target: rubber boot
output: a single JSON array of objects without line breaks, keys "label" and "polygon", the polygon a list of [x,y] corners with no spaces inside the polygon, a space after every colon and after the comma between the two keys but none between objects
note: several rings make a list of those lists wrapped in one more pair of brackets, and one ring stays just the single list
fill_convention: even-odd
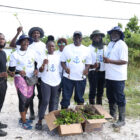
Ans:
[{"label": "rubber boot", "polygon": [[31,100],[29,108],[30,108],[30,115],[29,119],[31,120],[35,120],[34,109],[34,107],[33,100]]},{"label": "rubber boot", "polygon": [[119,118],[117,122],[113,124],[113,127],[117,128],[125,125],[125,106],[121,106],[123,107],[118,107],[119,114]]},{"label": "rubber boot", "polygon": [[0,137],[3,137],[7,135],[7,132],[6,132],[2,130],[0,130]]},{"label": "rubber boot", "polygon": [[89,99],[89,104],[94,105],[95,105],[95,99]]},{"label": "rubber boot", "polygon": [[109,104],[110,115],[113,117],[113,120],[117,120],[117,113],[116,115],[117,111],[117,105],[115,104]]},{"label": "rubber boot", "polygon": [[98,97],[98,95],[96,99],[96,104],[102,105],[102,97]]}]

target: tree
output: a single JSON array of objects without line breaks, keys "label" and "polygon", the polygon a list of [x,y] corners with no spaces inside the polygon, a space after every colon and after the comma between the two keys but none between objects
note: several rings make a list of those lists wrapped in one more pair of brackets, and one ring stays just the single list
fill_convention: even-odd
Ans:
[{"label": "tree", "polygon": [[129,30],[133,33],[140,33],[140,26],[138,24],[138,19],[135,15],[134,17],[132,17],[129,21],[126,26],[126,30]]}]

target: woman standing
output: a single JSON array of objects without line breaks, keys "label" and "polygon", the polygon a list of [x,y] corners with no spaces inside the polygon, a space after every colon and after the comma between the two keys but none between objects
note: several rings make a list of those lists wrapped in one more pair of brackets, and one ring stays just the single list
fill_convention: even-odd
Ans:
[{"label": "woman standing", "polygon": [[[21,123],[22,128],[27,129],[32,129],[32,126],[30,125],[31,121],[26,119],[26,115],[28,107],[32,98],[33,94],[34,85],[30,86],[28,86],[26,81],[25,78],[25,77],[29,77],[29,78],[38,73],[34,66],[35,56],[31,49],[28,49],[28,46],[33,42],[32,39],[25,35],[21,35],[19,39],[16,44],[19,45],[20,45],[20,49],[17,49],[11,56],[9,66],[9,71],[11,72],[15,72],[14,80],[17,91],[18,96],[19,100],[19,110],[21,118],[19,121],[20,125]],[[11,75],[13,76],[12,73]]]},{"label": "woman standing", "polygon": [[47,46],[46,55],[42,56],[42,62],[41,60],[39,64],[38,62],[38,66],[40,73],[41,71],[41,84],[42,98],[42,102],[39,111],[39,118],[38,122],[35,127],[36,127],[37,130],[41,130],[42,128],[42,120],[44,117],[47,106],[49,103],[49,112],[55,110],[56,95],[57,95],[60,82],[61,82],[61,77],[59,72],[60,62],[60,57],[54,53],[55,49],[55,45],[54,41],[47,41],[46,48]]},{"label": "woman standing", "polygon": [[[60,58],[61,56],[64,48],[67,44],[67,40],[64,38],[59,38],[57,42],[58,48],[58,50],[54,52],[58,55],[59,55]],[[60,74],[62,79],[60,85],[59,86],[58,93],[56,97],[55,109],[57,110],[59,105],[59,100],[61,92],[62,90],[63,92],[63,83],[62,85],[63,79],[63,69],[61,65],[60,66]]]},{"label": "woman standing", "polygon": [[[44,43],[39,39],[43,38],[44,34],[44,32],[42,28],[38,27],[32,27],[29,31],[28,33],[29,37],[33,39],[33,42],[30,46],[29,44],[29,48],[33,50],[38,57],[38,59],[41,54],[42,56],[42,54],[46,49],[45,43]],[[39,103],[38,101],[38,111],[41,103],[42,98],[41,95],[42,95],[41,93],[40,80],[41,82],[40,76],[40,72],[38,75],[38,83],[36,84],[38,95],[37,95]],[[18,27],[17,32],[15,36],[12,40],[10,44],[10,46],[15,48],[20,49],[20,45],[19,47],[16,43],[16,40],[18,36],[22,31],[23,29],[22,27]],[[33,100],[35,95],[35,91],[34,93],[34,97],[33,95],[32,100],[29,107],[30,107],[30,119],[33,120],[35,119],[34,106]],[[37,65],[37,61],[35,61],[35,66]]]}]

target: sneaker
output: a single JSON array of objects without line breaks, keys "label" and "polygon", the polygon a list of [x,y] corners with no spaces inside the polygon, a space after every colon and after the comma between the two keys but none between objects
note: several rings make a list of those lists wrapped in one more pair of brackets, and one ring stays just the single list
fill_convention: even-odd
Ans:
[{"label": "sneaker", "polygon": [[26,130],[31,130],[32,128],[32,127],[29,123],[25,122],[27,123],[22,123],[22,128]]},{"label": "sneaker", "polygon": [[[26,123],[32,124],[34,122],[32,120],[28,119],[26,119]],[[19,125],[22,125],[23,122],[22,119],[19,119]]]},{"label": "sneaker", "polygon": [[0,122],[0,129],[7,128],[7,124],[4,124]]},{"label": "sneaker", "polygon": [[7,135],[7,132],[6,132],[2,130],[0,130],[0,137],[3,137]]},{"label": "sneaker", "polygon": [[36,123],[35,128],[35,129],[40,130],[42,130],[42,124],[40,123]]}]

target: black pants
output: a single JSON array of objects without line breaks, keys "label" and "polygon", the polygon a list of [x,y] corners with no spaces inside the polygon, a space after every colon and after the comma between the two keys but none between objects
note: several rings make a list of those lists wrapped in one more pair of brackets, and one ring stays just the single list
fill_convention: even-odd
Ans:
[{"label": "black pants", "polygon": [[54,87],[47,84],[43,82],[41,82],[42,99],[41,105],[39,111],[39,120],[42,120],[44,118],[45,112],[47,108],[48,103],[49,105],[49,112],[53,111],[54,109],[55,111],[56,96],[58,92],[59,84],[58,86],[54,86]]},{"label": "black pants", "polygon": [[96,96],[98,97],[102,97],[103,95],[104,90],[105,78],[105,72],[95,71],[90,71],[88,75],[89,85],[89,100],[94,100]]},{"label": "black pants", "polygon": [[74,90],[75,88],[75,93],[74,98],[75,102],[79,104],[82,103],[84,103],[84,98],[83,98],[85,90],[86,84],[86,79],[78,81],[67,79],[69,78],[63,77],[63,88],[62,97],[61,106],[65,107],[67,108],[70,104],[70,100],[72,96]]},{"label": "black pants", "polygon": [[1,109],[2,109],[5,98],[7,87],[7,80],[3,79],[4,80],[0,80],[0,111],[1,113]]},{"label": "black pants", "polygon": [[28,98],[23,95],[18,88],[18,92],[19,104],[19,112],[24,112],[26,108],[27,110],[29,106],[32,99],[32,97]]},{"label": "black pants", "polygon": [[120,81],[106,80],[106,84],[107,92],[106,90],[108,100],[109,102],[109,104],[117,104],[119,106],[125,106],[126,102],[124,91],[125,85],[125,81]]}]

